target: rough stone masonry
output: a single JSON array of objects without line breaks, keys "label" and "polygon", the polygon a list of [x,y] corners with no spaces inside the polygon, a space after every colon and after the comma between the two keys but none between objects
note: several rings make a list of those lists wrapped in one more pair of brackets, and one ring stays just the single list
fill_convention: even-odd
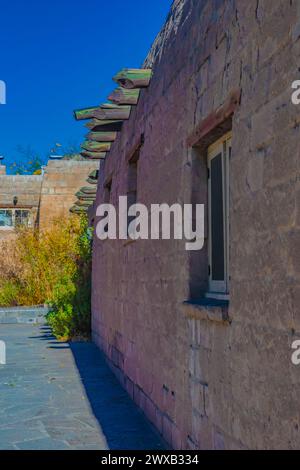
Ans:
[{"label": "rough stone masonry", "polygon": [[113,240],[94,240],[92,313],[94,339],[104,351],[113,369],[128,392],[169,443],[176,449],[300,449],[300,413],[299,400],[300,368],[291,363],[292,342],[300,337],[300,168],[299,148],[300,130],[300,108],[291,103],[291,83],[300,78],[300,3],[295,0],[176,0],[164,27],[158,36],[145,62],[145,67],[153,67],[153,77],[107,157],[98,185],[97,203],[109,201],[116,205],[119,196],[128,194],[129,157],[143,133],[145,139],[139,154],[137,178],[137,201],[147,205],[158,203],[203,203],[207,208],[207,148],[225,133],[232,131],[232,149],[229,166],[230,175],[229,194],[229,257],[230,285],[228,302],[201,302],[208,288],[208,244],[199,252],[189,254],[180,240],[139,240],[129,243]]},{"label": "rough stone masonry", "polygon": [[[6,174],[6,167],[0,164],[0,210],[25,210],[30,212],[31,225],[44,229],[50,226],[54,219],[68,217],[70,208],[76,199],[75,194],[86,181],[89,174],[93,170],[98,169],[99,162],[84,160],[80,161],[63,159],[59,161],[50,159],[44,169],[42,175],[16,175]],[[5,227],[0,225],[0,242],[4,240],[10,240],[16,237],[16,232],[14,227]]]}]

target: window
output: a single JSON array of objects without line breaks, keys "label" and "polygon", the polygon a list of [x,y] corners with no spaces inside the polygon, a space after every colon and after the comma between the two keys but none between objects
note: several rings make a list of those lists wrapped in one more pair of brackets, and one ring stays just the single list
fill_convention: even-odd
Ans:
[{"label": "window", "polygon": [[[128,170],[128,180],[127,195],[128,207],[129,207],[137,203],[137,187],[138,167],[138,163],[140,155],[140,151],[138,148],[128,162],[129,163]],[[127,225],[129,228],[129,224],[135,219],[134,215],[133,217],[128,216],[128,221]]]},{"label": "window", "polygon": [[0,212],[0,227],[2,228],[6,228],[13,227],[13,217],[12,215],[13,211],[11,210],[1,209]]},{"label": "window", "polygon": [[[111,199],[112,181],[112,177],[110,177],[106,182],[104,185],[104,202],[105,204],[109,204]],[[108,222],[104,228],[104,232],[108,233],[109,224],[108,226]]]},{"label": "window", "polygon": [[15,226],[29,226],[30,224],[30,212],[27,210],[15,210]]},{"label": "window", "polygon": [[209,269],[209,292],[208,297],[218,297],[217,293],[225,295],[229,293],[229,161],[231,153],[231,133],[229,133],[208,148],[208,213],[209,225],[208,229]]},{"label": "window", "polygon": [[0,209],[0,229],[12,229],[19,226],[31,226],[31,211],[27,210],[19,209]]}]

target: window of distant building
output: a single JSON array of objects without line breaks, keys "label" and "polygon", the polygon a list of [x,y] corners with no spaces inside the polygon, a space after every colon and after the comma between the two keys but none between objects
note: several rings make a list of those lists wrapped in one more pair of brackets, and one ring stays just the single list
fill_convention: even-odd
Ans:
[{"label": "window of distant building", "polygon": [[13,211],[9,209],[1,209],[0,212],[0,227],[3,228],[13,228]]},{"label": "window of distant building", "polygon": [[20,226],[32,226],[32,218],[31,211],[27,209],[19,209],[6,208],[0,210],[0,229],[5,230],[13,229]]}]

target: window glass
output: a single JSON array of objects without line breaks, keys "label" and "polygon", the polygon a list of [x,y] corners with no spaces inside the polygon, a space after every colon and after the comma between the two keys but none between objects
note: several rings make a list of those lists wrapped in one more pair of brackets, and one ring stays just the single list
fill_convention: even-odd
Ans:
[{"label": "window glass", "polygon": [[6,228],[11,227],[11,228],[19,226],[30,226],[31,215],[31,211],[30,210],[18,209],[0,209],[0,228]]},{"label": "window glass", "polygon": [[13,221],[12,210],[0,210],[0,227],[12,227],[13,225]]},{"label": "window glass", "polygon": [[223,175],[222,154],[219,154],[211,160],[211,166],[211,239],[211,248],[212,258],[211,275],[213,281],[224,281],[225,277],[224,229],[223,193],[224,195],[223,186]]},{"label": "window glass", "polygon": [[[137,203],[137,195],[138,173],[138,164],[141,151],[137,150],[129,161],[128,172],[127,198],[129,207]],[[135,216],[128,216],[127,223],[128,230],[131,223],[135,220]]]},{"label": "window glass", "polygon": [[209,293],[229,294],[229,161],[231,149],[231,134],[227,134],[209,147],[208,152],[208,207],[209,227],[208,231],[209,265]]},{"label": "window glass", "polygon": [[28,226],[29,224],[29,218],[30,214],[29,211],[25,210],[16,210],[15,213],[15,226],[20,226],[20,225],[24,226]]}]

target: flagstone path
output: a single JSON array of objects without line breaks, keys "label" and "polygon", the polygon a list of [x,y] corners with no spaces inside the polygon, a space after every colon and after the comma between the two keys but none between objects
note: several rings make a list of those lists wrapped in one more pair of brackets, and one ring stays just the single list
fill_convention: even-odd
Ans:
[{"label": "flagstone path", "polygon": [[6,341],[7,355],[7,365],[0,365],[0,449],[45,450],[76,449],[80,450],[127,449],[140,449],[153,450],[164,449],[164,445],[160,438],[122,388],[108,367],[101,352],[91,343],[60,343],[54,339],[47,325],[19,324],[0,324],[0,340]]}]

